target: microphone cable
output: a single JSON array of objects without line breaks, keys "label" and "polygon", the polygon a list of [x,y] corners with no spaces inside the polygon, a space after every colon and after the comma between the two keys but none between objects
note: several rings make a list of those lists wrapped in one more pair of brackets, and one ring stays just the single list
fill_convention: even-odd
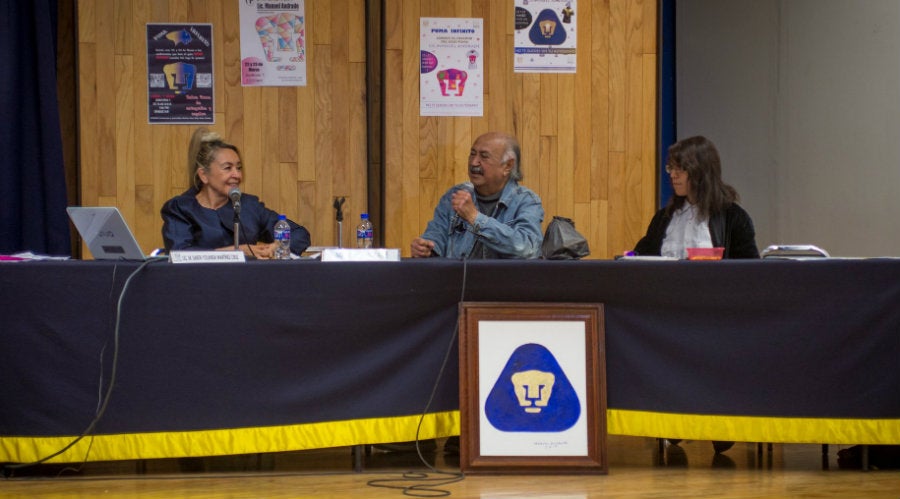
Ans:
[{"label": "microphone cable", "polygon": [[247,237],[245,225],[242,223],[239,224],[241,234],[243,237],[249,251],[251,255],[254,259],[259,258],[255,254],[252,248],[252,244],[249,243],[249,238]]},{"label": "microphone cable", "polygon": [[[421,452],[419,436],[424,419],[435,397],[440,381],[443,377],[455,342],[459,332],[460,318],[457,310],[457,319],[441,365],[428,400],[419,418],[416,430],[415,445],[420,462],[432,472],[444,477],[430,477],[427,473],[411,471],[404,472],[401,479],[376,479],[366,482],[370,486],[401,490],[404,495],[415,497],[446,497],[452,494],[449,490],[438,488],[439,487],[459,482],[465,479],[465,475],[461,472],[452,472],[440,470],[430,464],[424,457]],[[461,291],[459,303],[464,302],[467,276],[467,258],[462,258],[463,270]],[[403,484],[403,482],[415,482],[412,484]]]},{"label": "microphone cable", "polygon": [[[114,338],[113,355],[109,383],[93,419],[82,432],[64,447],[46,456],[32,462],[24,463],[10,463],[3,466],[3,477],[9,478],[14,471],[42,464],[47,461],[66,452],[85,437],[91,434],[105,413],[115,384],[117,371],[120,337],[120,327],[123,303],[125,295],[133,279],[147,266],[157,261],[164,261],[167,257],[146,259],[139,267],[132,272],[126,280],[120,293],[117,302],[114,332]],[[84,460],[86,462],[93,443],[92,441]],[[113,280],[115,280],[115,274],[117,267],[114,267]],[[102,387],[102,368],[100,386]]]}]

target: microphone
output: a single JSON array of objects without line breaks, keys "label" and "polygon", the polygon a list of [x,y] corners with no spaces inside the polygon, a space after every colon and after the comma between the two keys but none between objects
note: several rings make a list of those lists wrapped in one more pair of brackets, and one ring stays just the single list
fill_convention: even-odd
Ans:
[{"label": "microphone", "polygon": [[454,214],[453,218],[451,220],[451,227],[453,231],[458,232],[465,232],[466,228],[464,220],[458,214]]},{"label": "microphone", "polygon": [[241,193],[240,188],[234,187],[229,191],[229,196],[234,208],[235,212],[238,213],[240,212],[241,204]]}]

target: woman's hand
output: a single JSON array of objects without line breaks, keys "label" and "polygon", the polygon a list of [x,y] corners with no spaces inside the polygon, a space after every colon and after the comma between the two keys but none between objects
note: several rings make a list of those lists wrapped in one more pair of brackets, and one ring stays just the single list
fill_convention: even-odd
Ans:
[{"label": "woman's hand", "polygon": [[278,244],[274,242],[272,243],[258,243],[251,245],[242,245],[241,248],[247,256],[254,256],[258,259],[273,259],[275,256],[275,249]]},{"label": "woman's hand", "polygon": [[[277,243],[267,243],[245,244],[240,245],[239,248],[247,257],[254,257],[258,259],[274,259],[275,249]],[[231,246],[218,248],[219,251],[233,251],[235,247]]]}]

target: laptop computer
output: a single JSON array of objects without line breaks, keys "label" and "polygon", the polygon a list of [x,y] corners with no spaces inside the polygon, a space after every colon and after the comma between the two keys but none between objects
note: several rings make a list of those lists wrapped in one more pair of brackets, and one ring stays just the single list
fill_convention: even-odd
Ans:
[{"label": "laptop computer", "polygon": [[124,218],[116,207],[68,207],[67,211],[70,218],[95,259],[100,260],[143,260],[147,258],[143,253],[141,248],[128,226]]}]

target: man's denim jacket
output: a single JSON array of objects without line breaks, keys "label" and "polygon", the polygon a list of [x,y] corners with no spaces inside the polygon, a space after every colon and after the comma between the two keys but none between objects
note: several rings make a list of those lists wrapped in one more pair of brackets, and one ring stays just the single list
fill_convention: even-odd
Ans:
[{"label": "man's denim jacket", "polygon": [[[504,187],[492,217],[479,212],[474,224],[470,224],[456,214],[451,205],[452,194],[457,190],[464,189],[470,192],[477,206],[477,199],[473,184],[467,183],[459,184],[450,189],[442,196],[422,237],[435,243],[433,251],[438,256],[452,258],[537,258],[541,256],[542,235],[541,226],[544,215],[541,200],[537,194],[510,179]],[[482,255],[470,254],[477,241],[482,241]]]}]

